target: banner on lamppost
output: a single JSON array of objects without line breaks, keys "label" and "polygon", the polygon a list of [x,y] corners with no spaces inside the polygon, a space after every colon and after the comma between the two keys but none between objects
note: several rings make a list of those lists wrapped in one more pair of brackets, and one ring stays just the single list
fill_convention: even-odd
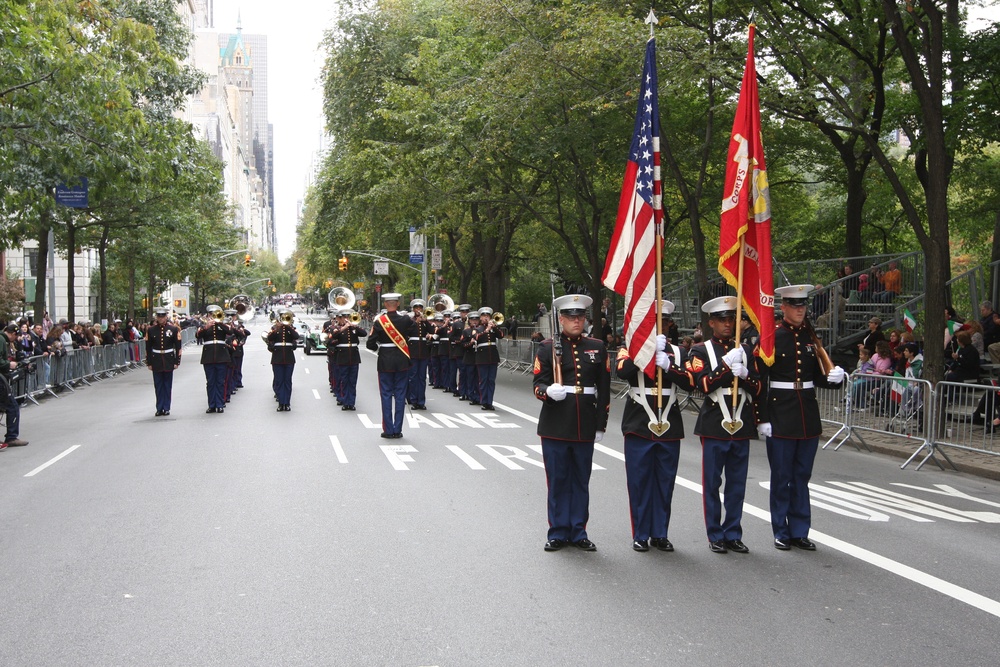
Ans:
[{"label": "banner on lamppost", "polygon": [[373,275],[389,275],[389,263],[385,261],[375,261],[373,264]]},{"label": "banner on lamppost", "polygon": [[431,269],[440,271],[442,268],[442,248],[435,248],[431,250]]},{"label": "banner on lamppost", "polygon": [[55,191],[55,202],[66,207],[77,208],[86,208],[89,206],[88,195],[88,178],[81,178],[79,186],[69,186],[65,183],[56,186]]},{"label": "banner on lamppost", "polygon": [[424,252],[425,244],[423,235],[418,233],[415,227],[409,227],[410,249],[409,262],[412,264],[421,264],[424,260]]}]

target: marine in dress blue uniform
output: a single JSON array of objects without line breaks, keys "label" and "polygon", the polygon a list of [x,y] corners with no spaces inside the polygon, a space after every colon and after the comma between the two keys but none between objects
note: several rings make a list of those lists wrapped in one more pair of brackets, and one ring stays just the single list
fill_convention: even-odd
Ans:
[{"label": "marine in dress blue uniform", "polygon": [[479,401],[482,405],[481,410],[494,411],[493,402],[495,392],[497,371],[500,360],[500,356],[497,341],[504,337],[504,330],[496,325],[492,318],[494,313],[493,309],[489,307],[481,307],[478,313],[479,323],[473,336],[473,343],[475,347],[475,362],[478,380],[478,389]]},{"label": "marine in dress blue uniform", "polygon": [[338,392],[342,405],[341,409],[345,411],[354,411],[356,407],[356,391],[359,367],[361,362],[360,349],[360,339],[368,335],[367,330],[350,322],[350,317],[353,313],[352,309],[344,308],[337,313],[336,329],[329,343],[336,353],[337,382]]},{"label": "marine in dress blue uniform", "polygon": [[225,379],[231,359],[230,351],[225,341],[229,335],[229,327],[221,320],[225,317],[221,308],[216,305],[211,305],[206,308],[209,315],[209,322],[196,332],[196,339],[200,341],[202,345],[201,363],[205,372],[208,401],[209,406],[205,413],[223,413],[225,406]]},{"label": "marine in dress blue uniform", "polygon": [[277,412],[290,411],[290,403],[292,392],[292,380],[295,364],[295,350],[300,337],[298,332],[291,326],[280,321],[283,314],[292,312],[283,308],[279,313],[279,319],[267,336],[268,347],[271,352],[271,362],[273,378],[273,387],[278,404]]},{"label": "marine in dress blue uniform", "polygon": [[[466,309],[464,316],[460,309],[452,318],[450,328],[448,332],[449,342],[449,363],[448,388],[453,396],[461,397],[460,385],[461,381],[464,376],[462,365],[464,350],[461,346],[461,340],[468,312]],[[467,304],[461,304],[458,308],[472,308]]]},{"label": "marine in dress blue uniform", "polygon": [[607,350],[603,342],[583,335],[587,309],[593,300],[587,295],[568,295],[555,299],[552,306],[558,313],[561,330],[555,337],[540,344],[533,366],[533,394],[542,402],[537,431],[540,436],[548,490],[547,498],[548,530],[545,551],[556,551],[571,543],[586,551],[596,550],[596,545],[588,538],[587,525],[589,517],[589,482],[593,465],[594,443],[600,441],[607,427],[610,398],[610,366]]},{"label": "marine in dress blue uniform", "polygon": [[229,403],[236,390],[236,369],[237,355],[242,355],[242,350],[238,348],[243,337],[239,323],[237,311],[234,309],[225,309],[224,314],[230,319],[226,322],[229,329],[229,335],[227,336],[226,343],[229,348],[230,356],[230,363],[227,369],[224,392],[225,402]]},{"label": "marine in dress blue uniform", "polygon": [[438,359],[438,373],[434,387],[446,391],[450,391],[449,384],[449,374],[454,375],[451,364],[450,355],[450,336],[452,311],[446,310],[439,313],[441,317],[441,321],[438,325],[436,332],[437,340],[436,352]]},{"label": "marine in dress blue uniform", "polygon": [[154,312],[155,322],[147,328],[145,340],[146,348],[146,364],[152,373],[156,400],[156,416],[170,415],[173,371],[179,366],[181,359],[181,337],[179,328],[169,323],[167,308],[157,307]]},{"label": "marine in dress blue uniform", "polygon": [[367,349],[378,352],[377,370],[381,402],[382,428],[381,438],[402,438],[402,424],[404,419],[409,370],[411,365],[409,354],[408,339],[415,333],[415,324],[411,318],[398,312],[398,307],[401,297],[400,293],[387,293],[382,296],[386,312],[376,318],[366,344]]},{"label": "marine in dress blue uniform", "polygon": [[233,367],[233,384],[230,393],[235,393],[238,389],[243,388],[243,381],[242,368],[244,357],[244,348],[249,336],[249,333],[244,325],[237,312],[233,309],[231,319],[229,325],[233,331],[232,355]]},{"label": "marine in dress blue uniform", "polygon": [[[681,348],[669,343],[665,333],[655,337],[654,371],[646,373],[635,363],[626,346],[620,349],[615,362],[618,377],[630,384],[622,419],[625,463],[634,551],[647,552],[651,545],[662,551],[675,550],[668,537],[672,497],[676,478],[681,440],[684,436],[684,428],[677,402],[677,391],[693,389],[692,379],[685,368],[686,356]],[[675,307],[672,302],[664,300],[660,304],[664,325]],[[662,378],[659,391],[657,374]]]},{"label": "marine in dress blue uniform", "polygon": [[337,364],[336,343],[333,331],[339,328],[337,320],[337,314],[340,308],[332,307],[327,309],[328,319],[322,323],[321,328],[322,336],[326,346],[326,350],[328,373],[328,381],[331,393],[335,394],[337,405],[342,405],[342,401],[340,397],[340,393],[337,386],[337,379],[339,372]]},{"label": "marine in dress blue uniform", "polygon": [[424,317],[425,303],[423,299],[415,299],[410,302],[411,312],[415,327],[415,333],[409,338],[408,343],[410,351],[411,365],[408,376],[407,401],[410,405],[412,410],[426,410],[426,393],[428,364],[430,359],[433,330],[433,325]]},{"label": "marine in dress blue uniform", "polygon": [[[703,503],[709,547],[714,553],[747,553],[749,549],[742,541],[742,515],[750,451],[750,438],[757,434],[754,402],[762,391],[756,359],[750,346],[734,344],[736,297],[726,296],[707,301],[701,309],[709,315],[712,336],[704,342],[692,346],[686,368],[695,384],[705,395],[695,427],[695,434],[701,437],[703,449]],[[734,411],[732,403],[732,386],[738,377],[738,403]],[[724,473],[725,477],[724,503],[720,503],[719,495]],[[726,518],[721,517],[724,505]]]},{"label": "marine in dress blue uniform", "polygon": [[770,469],[770,511],[775,548],[788,551],[792,546],[809,551],[815,550],[815,545],[808,537],[811,521],[811,510],[808,486],[818,448],[818,440],[823,430],[815,388],[833,388],[841,385],[846,375],[844,369],[834,366],[825,374],[817,353],[810,324],[806,319],[808,297],[813,285],[791,285],[774,290],[781,298],[782,321],[777,325],[775,333],[775,359],[772,367],[763,367],[764,396],[758,407],[759,419],[758,431],[765,438]]}]

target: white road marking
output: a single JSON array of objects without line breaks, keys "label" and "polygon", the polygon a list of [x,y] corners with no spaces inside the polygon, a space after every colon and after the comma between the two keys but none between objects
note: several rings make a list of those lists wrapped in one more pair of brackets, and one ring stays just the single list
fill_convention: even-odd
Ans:
[{"label": "white road marking", "polygon": [[538,424],[538,419],[527,414],[505,405],[494,401],[494,407],[508,412],[525,420],[535,424]]},{"label": "white road marking", "polygon": [[68,455],[81,446],[82,445],[73,445],[58,455],[24,475],[26,477],[31,477]]},{"label": "white road marking", "polygon": [[310,370],[307,366],[305,369],[304,367],[304,371],[306,374],[310,374]]},{"label": "white road marking", "polygon": [[329,438],[338,460],[340,463],[344,464],[348,463],[348,461],[342,446],[338,438],[334,435],[330,435]]},{"label": "white road marking", "polygon": [[486,470],[486,468],[458,446],[456,445],[447,445],[446,447],[459,458],[470,468],[473,470]]},{"label": "white road marking", "polygon": [[[1000,602],[989,598],[863,548],[818,531],[810,530],[809,536],[813,541],[831,548],[926,587],[995,616],[1000,617]],[[770,516],[769,511],[744,503],[744,513],[757,517],[770,524]],[[675,483],[698,493],[702,493],[702,486],[678,476]],[[598,443],[594,448],[620,460],[624,460],[623,454]]]},{"label": "white road marking", "polygon": [[509,469],[514,470],[524,470],[521,466],[514,462],[515,460],[541,468],[545,468],[543,462],[532,459],[527,452],[519,448],[505,445],[489,445],[479,444],[477,447]]},{"label": "white road marking", "polygon": [[321,397],[317,389],[312,389],[312,392],[316,400],[321,400]]},{"label": "white road marking", "polygon": [[414,461],[408,453],[415,453],[419,450],[409,445],[381,445],[380,448],[383,452],[395,470],[400,471],[410,470],[405,463]]}]

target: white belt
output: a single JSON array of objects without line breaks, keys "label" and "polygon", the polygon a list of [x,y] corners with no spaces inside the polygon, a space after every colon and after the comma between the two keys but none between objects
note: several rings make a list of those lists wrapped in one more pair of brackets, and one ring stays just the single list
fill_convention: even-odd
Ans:
[{"label": "white belt", "polygon": [[278,343],[274,343],[271,345],[275,347],[280,346],[293,346],[294,348],[295,343],[281,342],[276,342]]},{"label": "white belt", "polygon": [[644,393],[647,395],[657,396],[656,395],[669,396],[673,394],[672,388],[665,388],[658,392],[655,387],[646,387]]},{"label": "white belt", "polygon": [[480,343],[476,345],[477,349],[483,347],[491,346],[495,346],[497,344],[494,342],[488,342],[486,343]]},{"label": "white belt", "polygon": [[227,343],[223,340],[205,340],[204,342],[203,340],[203,345],[218,344],[225,344]]},{"label": "white belt", "polygon": [[593,395],[597,393],[596,387],[567,386],[566,388],[568,393],[581,394],[588,394]]},{"label": "white belt", "polygon": [[810,381],[803,382],[799,381],[794,382],[776,381],[771,381],[768,387],[775,389],[787,389],[791,390],[810,389],[814,388],[814,383]]},{"label": "white belt", "polygon": [[356,347],[356,345],[349,343],[347,344],[337,344],[336,347],[341,348]]},{"label": "white belt", "polygon": [[174,354],[175,350],[172,349],[168,350],[153,349],[152,352],[156,354]]},{"label": "white belt", "polygon": [[425,338],[417,336],[419,337],[411,337],[407,339],[410,341],[418,341],[425,340],[423,339]]},{"label": "white belt", "polygon": [[390,348],[395,348],[398,346],[394,343],[383,343],[378,345],[381,348],[387,348],[392,347]]}]

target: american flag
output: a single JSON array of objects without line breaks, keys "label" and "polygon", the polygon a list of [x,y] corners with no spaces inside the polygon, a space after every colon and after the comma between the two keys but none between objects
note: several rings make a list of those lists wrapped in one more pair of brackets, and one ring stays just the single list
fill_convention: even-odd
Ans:
[{"label": "american flag", "polygon": [[662,190],[660,168],[660,127],[658,111],[655,40],[651,37],[647,43],[642,81],[632,141],[627,162],[615,227],[601,280],[605,286],[624,296],[625,303],[624,322],[625,344],[633,361],[651,377],[655,369],[656,300],[656,272],[657,242],[662,252]]}]

